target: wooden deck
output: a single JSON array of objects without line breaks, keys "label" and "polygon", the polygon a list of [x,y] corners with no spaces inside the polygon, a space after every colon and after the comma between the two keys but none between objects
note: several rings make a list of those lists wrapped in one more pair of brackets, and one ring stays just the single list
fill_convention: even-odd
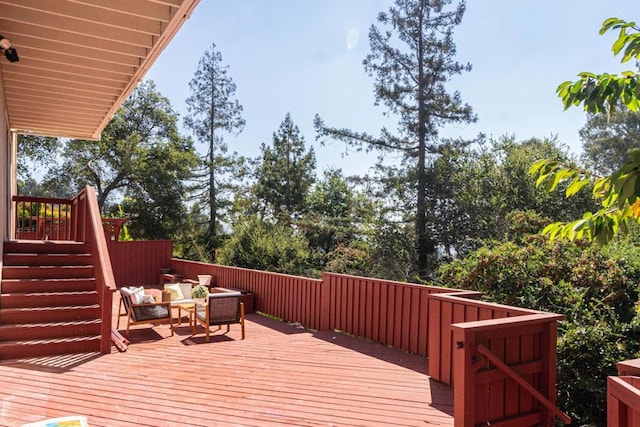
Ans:
[{"label": "wooden deck", "polygon": [[[191,335],[187,322],[175,327],[176,333],[172,338],[167,325],[133,327],[130,338],[132,343],[126,352],[120,354],[114,346],[110,355],[65,356],[0,362],[0,425],[9,426],[69,415],[85,415],[91,427],[137,426],[400,426],[453,425],[453,393],[451,388],[431,380],[427,374],[427,360],[363,340],[329,332],[316,333],[255,314],[247,315],[246,341],[240,340],[240,325],[232,325],[230,335],[215,332],[210,343],[204,343],[204,334]],[[120,301],[117,293],[113,305]]]}]

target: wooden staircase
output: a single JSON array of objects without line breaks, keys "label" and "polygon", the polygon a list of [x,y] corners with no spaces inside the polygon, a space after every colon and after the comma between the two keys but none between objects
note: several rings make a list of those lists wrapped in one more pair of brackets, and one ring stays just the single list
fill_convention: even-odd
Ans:
[{"label": "wooden staircase", "polygon": [[54,241],[12,241],[4,243],[2,278],[0,290],[0,360],[100,351],[101,312],[89,247],[86,243]]}]

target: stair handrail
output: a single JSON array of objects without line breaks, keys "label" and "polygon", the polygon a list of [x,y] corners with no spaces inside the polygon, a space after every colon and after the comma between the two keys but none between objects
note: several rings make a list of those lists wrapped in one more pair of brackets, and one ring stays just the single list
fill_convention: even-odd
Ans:
[{"label": "stair handrail", "polygon": [[76,241],[82,241],[90,245],[90,249],[101,310],[101,352],[107,354],[111,352],[112,312],[113,295],[116,289],[116,284],[111,264],[108,248],[103,230],[102,221],[95,191],[92,186],[86,186],[73,199],[72,205],[75,212],[73,232]]},{"label": "stair handrail", "polygon": [[557,407],[549,400],[521,377],[512,369],[507,365],[496,355],[485,346],[482,344],[477,345],[477,351],[484,356],[501,371],[527,391],[538,401],[566,424],[571,424],[571,418]]}]

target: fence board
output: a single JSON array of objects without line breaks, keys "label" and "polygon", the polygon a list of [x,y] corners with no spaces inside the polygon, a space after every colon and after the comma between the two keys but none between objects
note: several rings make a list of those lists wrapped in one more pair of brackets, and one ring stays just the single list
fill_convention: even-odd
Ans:
[{"label": "fence board", "polygon": [[160,283],[160,272],[162,268],[167,268],[172,257],[173,246],[173,242],[168,240],[148,241],[109,241],[108,239],[107,244],[116,283],[116,286],[120,287],[132,285],[156,285]]}]

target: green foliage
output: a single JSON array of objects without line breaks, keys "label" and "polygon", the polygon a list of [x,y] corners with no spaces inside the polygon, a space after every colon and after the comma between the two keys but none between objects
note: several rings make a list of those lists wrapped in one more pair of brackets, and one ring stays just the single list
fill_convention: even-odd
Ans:
[{"label": "green foliage", "polygon": [[[621,101],[628,108],[633,111],[637,111],[639,106],[638,100],[640,93],[640,86],[638,81],[640,73],[632,71],[624,71],[620,75],[605,73],[597,75],[590,72],[582,72],[577,75],[581,78],[576,81],[566,81],[558,86],[557,91],[566,109],[573,105],[577,106],[583,104],[585,110],[591,113],[608,112],[615,108],[616,104]],[[633,22],[629,22],[616,18],[609,18],[604,21],[599,34],[603,34],[610,30],[619,30],[618,37],[611,48],[615,56],[622,53],[621,63],[625,63],[632,59],[640,59],[640,28]]]},{"label": "green foliage", "polygon": [[608,115],[604,113],[589,114],[585,125],[580,131],[580,136],[583,141],[583,154],[582,159],[588,168],[599,175],[605,175],[612,174],[631,159],[628,154],[630,150],[638,146],[640,139],[640,113],[625,109],[620,105]]},{"label": "green foliage", "polygon": [[325,170],[322,178],[314,187],[305,199],[306,212],[297,223],[309,242],[310,248],[319,258],[315,268],[322,269],[325,263],[331,263],[334,256],[341,258],[347,253],[355,249],[354,242],[362,249],[364,238],[369,232],[375,207],[373,203],[342,175],[342,170]]},{"label": "green foliage", "polygon": [[486,246],[440,269],[440,279],[451,287],[478,290],[485,293],[485,298],[491,301],[563,314],[567,318],[559,323],[558,356],[558,405],[573,417],[576,424],[589,423],[604,425],[606,413],[606,376],[615,373],[615,362],[637,357],[640,347],[638,343],[638,292],[637,279],[640,273],[640,248],[632,241],[617,241],[615,250],[605,249],[579,241],[573,244],[565,240],[548,241],[544,236],[524,236],[520,242],[497,242],[490,246]]},{"label": "green foliage", "polygon": [[324,270],[335,273],[362,276],[369,276],[371,269],[371,257],[365,246],[354,243],[350,246],[340,245],[327,255],[328,262],[327,262]]},{"label": "green foliage", "polygon": [[306,210],[305,199],[311,186],[315,179],[315,154],[312,147],[306,152],[305,141],[298,128],[293,122],[288,112],[277,133],[274,132],[272,146],[261,145],[262,156],[261,163],[256,173],[258,180],[255,189],[256,195],[275,219],[289,225],[291,221],[300,217]]},{"label": "green foliage", "polygon": [[263,221],[255,215],[246,218],[235,226],[232,235],[220,250],[218,256],[218,262],[222,264],[251,269],[292,274],[300,274],[304,273],[309,255],[308,244],[305,238],[290,228],[277,224],[273,225]]},{"label": "green foliage", "polygon": [[[553,191],[560,182],[569,182],[567,196],[574,194],[588,181],[594,182],[593,195],[595,199],[601,201],[602,208],[595,213],[587,211],[580,220],[550,224],[543,232],[553,238],[578,239],[583,238],[596,241],[602,244],[610,242],[620,232],[627,232],[630,220],[640,218],[640,205],[634,205],[640,194],[640,149],[629,153],[631,160],[609,175],[600,177],[592,175],[586,171],[551,160],[541,160],[532,166],[530,173],[537,177],[538,186],[544,184],[547,191]],[[574,82],[568,81],[558,86],[557,92],[566,107],[583,104],[585,110],[593,114],[604,112],[609,115],[620,102],[633,112],[638,111],[640,94],[639,73],[631,71],[626,71],[618,75],[605,73],[598,75],[588,72],[579,73],[580,79]],[[640,58],[640,28],[633,22],[629,22],[616,18],[609,18],[602,23],[601,35],[610,30],[619,30],[618,37],[612,47],[614,55],[622,54],[622,62]]]},{"label": "green foliage", "polygon": [[640,148],[629,151],[630,160],[610,176],[596,177],[587,171],[552,160],[540,160],[533,164],[529,172],[532,176],[537,176],[537,186],[545,185],[547,191],[551,192],[561,183],[567,183],[566,196],[570,197],[589,183],[593,183],[593,199],[601,201],[601,209],[594,213],[586,212],[581,219],[569,222],[561,222],[550,224],[542,232],[549,235],[551,239],[562,238],[572,240],[584,238],[590,240],[595,240],[599,243],[609,243],[618,232],[627,232],[629,221],[640,217],[640,207],[636,203],[640,194]]},{"label": "green foliage", "polygon": [[178,116],[173,110],[168,99],[158,92],[153,82],[145,81],[136,88],[107,125],[100,141],[72,140],[66,141],[62,149],[63,163],[50,169],[47,174],[45,184],[54,187],[69,187],[74,189],[74,193],[86,185],[92,185],[96,190],[99,205],[103,214],[115,213],[115,202],[121,202],[126,212],[131,216],[130,231],[132,237],[149,239],[170,238],[175,230],[179,228],[185,212],[183,204],[188,190],[185,183],[191,176],[191,170],[199,163],[191,141],[180,136],[177,125]]},{"label": "green foliage", "polygon": [[[20,181],[27,181],[33,178],[33,172],[38,171],[41,167],[56,162],[56,156],[59,152],[62,144],[58,138],[19,134],[17,142],[17,176]],[[19,194],[28,195],[39,195],[29,192],[22,192]],[[51,197],[56,197],[56,194],[49,192],[45,195]]]},{"label": "green foliage", "polygon": [[192,292],[192,297],[195,298],[205,298],[209,295],[209,291],[206,286],[200,284],[193,287]]},{"label": "green foliage", "polygon": [[478,247],[479,242],[485,239],[504,237],[512,223],[509,214],[514,211],[532,211],[540,216],[556,221],[570,219],[591,206],[596,206],[588,195],[581,194],[571,199],[537,188],[533,179],[526,174],[530,166],[537,158],[546,157],[565,162],[572,161],[565,147],[555,138],[516,140],[514,136],[504,136],[496,140],[482,140],[476,144],[453,143],[440,147],[441,155],[430,168],[435,188],[427,217],[435,225],[431,235],[449,257],[460,256]]},{"label": "green foliage", "polygon": [[635,351],[631,351],[625,344],[630,339],[637,339],[637,336],[632,336],[627,328],[619,324],[612,325],[594,319],[584,325],[573,324],[564,331],[558,341],[558,388],[557,404],[567,412],[576,425],[589,425],[606,426],[606,376],[617,374],[616,365],[618,361],[627,359],[637,351],[636,344],[632,346]]}]

